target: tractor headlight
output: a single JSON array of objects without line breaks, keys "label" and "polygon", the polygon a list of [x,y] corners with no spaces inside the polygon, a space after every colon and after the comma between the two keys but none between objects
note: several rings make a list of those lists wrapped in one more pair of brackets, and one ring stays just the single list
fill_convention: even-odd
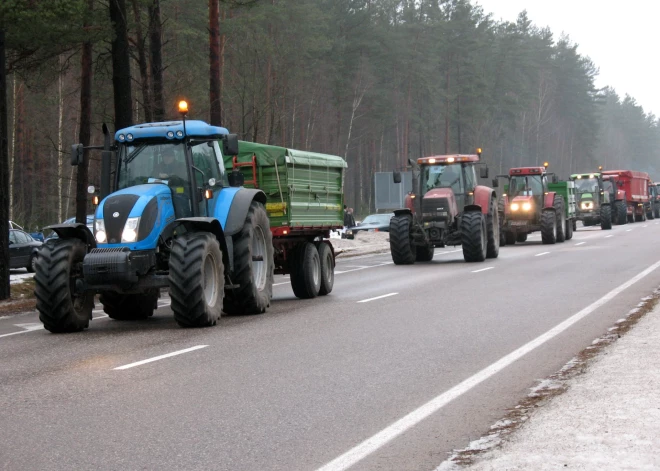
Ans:
[{"label": "tractor headlight", "polygon": [[587,201],[585,202],[581,202],[581,209],[593,209],[593,202]]},{"label": "tractor headlight", "polygon": [[522,204],[522,209],[523,211],[527,211],[531,210],[532,206],[531,203],[527,202],[526,202]]},{"label": "tractor headlight", "polygon": [[94,226],[95,232],[95,238],[98,243],[105,243],[107,240],[107,235],[105,230],[104,219],[96,219],[94,223],[95,227]]},{"label": "tractor headlight", "polygon": [[511,210],[514,211],[518,211],[520,209],[520,205],[517,203],[512,203],[511,206]]},{"label": "tractor headlight", "polygon": [[122,238],[121,243],[128,243],[137,241],[138,230],[140,218],[136,217],[137,218],[128,218],[125,224],[124,229],[122,233]]}]

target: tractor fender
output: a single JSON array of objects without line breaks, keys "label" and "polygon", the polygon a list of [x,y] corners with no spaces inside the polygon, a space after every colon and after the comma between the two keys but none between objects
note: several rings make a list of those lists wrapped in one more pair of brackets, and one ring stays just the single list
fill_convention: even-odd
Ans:
[{"label": "tractor fender", "polygon": [[395,216],[410,216],[412,217],[413,212],[409,209],[408,208],[404,209],[397,209],[393,211]]},{"label": "tractor fender", "polygon": [[224,236],[229,237],[239,232],[243,227],[251,204],[255,200],[265,205],[266,203],[266,195],[262,190],[241,188],[236,194],[232,201],[224,228]]},{"label": "tractor fender", "polygon": [[503,207],[503,214],[508,215],[510,210],[509,209],[509,199],[507,194],[503,194],[500,199],[500,205],[498,205],[498,209],[500,209],[500,207]]},{"label": "tractor fender", "polygon": [[50,229],[57,233],[58,237],[64,239],[79,239],[87,245],[88,250],[96,248],[96,241],[93,234],[85,224],[75,223],[73,224],[58,224],[45,227],[44,229]]},{"label": "tractor fender", "polygon": [[544,204],[543,209],[554,209],[554,201],[556,193],[554,192],[546,192],[544,196]]},{"label": "tractor fender", "polygon": [[163,243],[173,236],[175,229],[182,225],[188,232],[208,232],[213,234],[218,241],[222,252],[224,267],[229,267],[233,265],[230,261],[228,246],[225,234],[218,220],[210,217],[190,217],[188,218],[182,218],[172,221],[164,227],[160,235],[161,243]]},{"label": "tractor fender", "polygon": [[616,199],[618,201],[626,201],[626,192],[623,190],[617,190]]},{"label": "tractor fender", "polygon": [[[466,206],[464,211],[468,211],[474,209],[480,209],[483,214],[488,214],[490,206],[490,201],[492,198],[496,198],[495,193],[492,189],[485,186],[479,186],[481,185],[475,187],[474,192],[474,204]],[[468,206],[474,207],[475,208],[468,209]]]}]

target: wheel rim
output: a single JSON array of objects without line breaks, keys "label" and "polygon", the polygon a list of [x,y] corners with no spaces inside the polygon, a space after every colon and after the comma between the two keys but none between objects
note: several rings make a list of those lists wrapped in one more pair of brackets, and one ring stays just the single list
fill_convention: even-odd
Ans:
[{"label": "wheel rim", "polygon": [[217,266],[216,261],[213,255],[208,254],[204,261],[203,270],[203,289],[205,301],[208,306],[214,306],[216,303],[218,290],[217,287],[217,281],[218,277],[217,272]]},{"label": "wheel rim", "polygon": [[267,255],[265,237],[261,226],[256,226],[254,229],[251,245],[252,251],[252,263],[254,282],[259,291],[263,290],[266,282],[268,264],[266,259]]},{"label": "wheel rim", "polygon": [[78,278],[82,278],[82,263],[75,263],[72,267],[70,271],[69,282],[69,286],[72,303],[74,310],[79,314],[84,310],[86,297],[86,293],[78,293],[76,290],[76,281]]},{"label": "wheel rim", "polygon": [[312,276],[314,284],[316,287],[320,282],[320,262],[319,257],[312,257],[313,261],[313,272]]}]

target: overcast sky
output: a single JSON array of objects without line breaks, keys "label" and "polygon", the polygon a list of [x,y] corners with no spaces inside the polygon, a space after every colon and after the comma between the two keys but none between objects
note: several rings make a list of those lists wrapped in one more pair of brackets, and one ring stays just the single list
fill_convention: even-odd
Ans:
[{"label": "overcast sky", "polygon": [[622,98],[629,93],[645,111],[660,116],[660,44],[657,37],[660,30],[660,0],[628,0],[624,1],[604,0],[473,0],[484,8],[485,13],[492,13],[495,20],[515,21],[521,11],[526,10],[530,19],[537,27],[549,26],[556,41],[564,31],[573,42],[578,44],[578,53],[590,57],[600,72],[596,82],[596,87],[612,86]]}]

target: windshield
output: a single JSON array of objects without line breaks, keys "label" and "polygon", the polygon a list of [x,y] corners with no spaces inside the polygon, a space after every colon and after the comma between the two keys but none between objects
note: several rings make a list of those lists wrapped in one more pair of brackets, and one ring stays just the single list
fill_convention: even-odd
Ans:
[{"label": "windshield", "polygon": [[599,191],[598,182],[597,178],[590,178],[584,179],[575,179],[575,187],[577,193],[595,193]]},{"label": "windshield", "polygon": [[605,180],[607,181],[603,181],[603,185],[604,191],[610,193],[614,193],[614,187],[612,182]]},{"label": "windshield", "polygon": [[423,186],[423,193],[435,188],[451,188],[456,193],[461,193],[460,189],[464,187],[462,180],[461,163],[457,163],[455,164],[444,165],[424,166],[422,178]]},{"label": "windshield", "polygon": [[543,186],[542,177],[539,175],[528,175],[526,176],[512,176],[509,185],[509,193],[510,197],[523,196],[538,196],[543,194]]}]

